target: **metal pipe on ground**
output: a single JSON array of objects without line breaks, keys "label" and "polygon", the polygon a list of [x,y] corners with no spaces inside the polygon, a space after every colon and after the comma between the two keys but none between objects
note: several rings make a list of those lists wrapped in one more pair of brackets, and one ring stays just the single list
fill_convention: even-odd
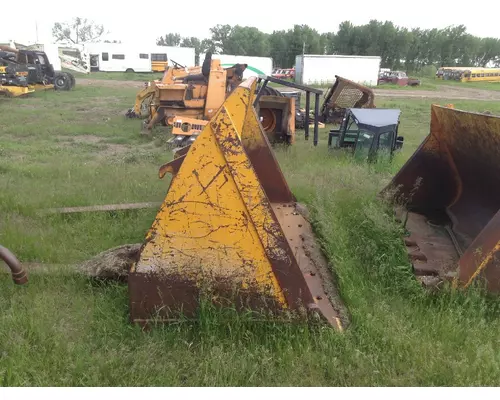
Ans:
[{"label": "metal pipe on ground", "polygon": [[14,283],[20,285],[26,284],[28,281],[28,277],[26,272],[17,258],[10,250],[0,245],[0,257],[7,265],[10,269]]}]

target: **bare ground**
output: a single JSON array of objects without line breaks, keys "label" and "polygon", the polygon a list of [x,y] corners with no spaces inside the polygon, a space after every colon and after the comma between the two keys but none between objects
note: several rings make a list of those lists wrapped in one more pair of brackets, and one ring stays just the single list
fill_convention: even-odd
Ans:
[{"label": "bare ground", "polygon": [[[397,90],[385,89],[375,89],[374,92],[377,97],[401,98],[421,98],[442,99],[465,100],[486,100],[484,101],[500,100],[500,91],[489,90],[466,87],[459,87],[443,85],[439,85],[437,90],[411,90],[401,89]],[[286,91],[294,91],[297,89],[285,87],[280,87],[279,90],[283,92]]]},{"label": "bare ground", "polygon": [[102,145],[102,148],[100,148],[98,156],[106,158],[113,156],[121,155],[129,151],[131,147],[129,145],[123,144],[108,143],[104,138],[98,136],[90,135],[80,135],[76,136],[62,136],[58,137],[59,141],[59,146],[63,147],[74,146],[80,144],[89,144]]},{"label": "bare ground", "polygon": [[[500,100],[500,91],[485,90],[481,89],[463,87],[456,87],[441,85],[436,91],[428,90],[405,90],[375,89],[375,95],[381,97],[404,98],[428,98],[443,99],[466,100],[483,100],[487,101],[496,100]],[[99,79],[78,79],[78,85],[89,85],[109,87],[143,88],[145,82],[139,81],[101,80]],[[278,89],[281,91],[292,91],[296,89],[284,87]]]},{"label": "bare ground", "polygon": [[435,98],[444,99],[467,100],[483,100],[487,101],[496,100],[500,100],[500,91],[487,90],[481,89],[463,87],[456,87],[441,85],[436,91],[412,90],[389,90],[383,89],[379,90],[375,89],[375,95],[382,97],[418,98]]},{"label": "bare ground", "polygon": [[144,87],[144,81],[129,81],[115,80],[93,79],[89,79],[83,78],[78,80],[77,85],[87,86],[114,87],[140,88]]}]

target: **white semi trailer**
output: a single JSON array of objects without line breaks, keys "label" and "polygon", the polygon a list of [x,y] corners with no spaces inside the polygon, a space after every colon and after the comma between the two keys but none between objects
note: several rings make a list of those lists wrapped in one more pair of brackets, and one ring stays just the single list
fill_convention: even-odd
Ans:
[{"label": "white semi trailer", "polygon": [[335,75],[337,75],[363,85],[372,86],[376,86],[378,79],[380,69],[381,57],[375,56],[338,55],[298,55],[296,58],[296,63],[295,67],[296,71],[295,79],[296,83],[308,85],[324,85],[332,84],[335,80]]}]

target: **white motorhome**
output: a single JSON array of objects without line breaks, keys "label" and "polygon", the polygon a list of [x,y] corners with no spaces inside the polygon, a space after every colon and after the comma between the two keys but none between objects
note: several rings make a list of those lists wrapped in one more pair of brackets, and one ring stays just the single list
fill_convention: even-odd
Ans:
[{"label": "white motorhome", "polygon": [[168,64],[169,59],[185,66],[190,66],[194,65],[194,48],[187,48],[163,46],[150,46],[108,43],[93,43],[85,45],[90,55],[91,71],[122,72],[163,72]]}]

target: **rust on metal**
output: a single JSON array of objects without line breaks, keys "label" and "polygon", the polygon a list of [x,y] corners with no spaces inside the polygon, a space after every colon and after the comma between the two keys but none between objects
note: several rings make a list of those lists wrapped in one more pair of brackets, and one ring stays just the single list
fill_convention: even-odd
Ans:
[{"label": "rust on metal", "polygon": [[467,287],[476,279],[480,279],[485,283],[488,290],[494,292],[500,292],[500,210],[496,214],[476,238],[460,259],[459,280]]},{"label": "rust on metal", "polygon": [[500,262],[497,244],[500,239],[498,216],[500,205],[500,172],[497,164],[500,157],[500,118],[495,116],[468,112],[451,108],[432,105],[430,133],[384,191],[396,191],[394,198],[403,206],[408,217],[400,216],[401,220],[406,219],[409,233],[409,251],[420,255],[413,261],[415,269],[433,271],[438,276],[460,265],[459,280],[463,286],[468,286],[474,278],[482,276],[490,291],[500,291]]},{"label": "rust on metal", "polygon": [[159,170],[159,178],[161,179],[168,173],[174,175],[178,172],[181,165],[186,155],[182,155],[175,158],[171,161],[161,166]]},{"label": "rust on metal", "polygon": [[330,123],[339,123],[341,122],[347,108],[375,108],[374,100],[375,95],[372,89],[342,77],[335,75],[336,81],[328,90],[325,95],[325,98],[320,110],[321,122]]},{"label": "rust on metal", "polygon": [[271,145],[267,134],[264,134],[257,117],[257,113],[251,106],[246,116],[245,122],[241,136],[241,141],[245,151],[270,202],[293,202],[295,199],[285,179],[274,153],[271,149]]},{"label": "rust on metal", "polygon": [[0,245],[0,257],[7,265],[11,269],[12,278],[15,284],[22,285],[26,284],[28,281],[28,277],[27,273],[15,255],[8,249]]},{"label": "rust on metal", "polygon": [[289,246],[304,278],[308,288],[313,298],[314,304],[313,308],[318,308],[323,316],[341,331],[346,324],[346,317],[343,313],[342,308],[338,306],[340,300],[328,268],[328,263],[315,241],[311,225],[304,217],[298,209],[295,203],[273,203],[272,208],[280,225],[282,228]]},{"label": "rust on metal", "polygon": [[189,316],[196,314],[202,294],[208,294],[213,303],[231,305],[237,308],[255,308],[302,315],[312,313],[320,316],[337,329],[342,329],[342,316],[328,290],[322,287],[317,261],[312,260],[299,237],[305,228],[312,232],[306,220],[297,212],[295,202],[258,120],[253,104],[255,89],[255,79],[251,78],[234,90],[186,153],[174,159],[167,168],[173,175],[166,197],[144,242],[137,262],[132,265],[129,277],[130,309],[132,322],[146,323],[156,315],[161,322],[175,319],[178,313]]}]

